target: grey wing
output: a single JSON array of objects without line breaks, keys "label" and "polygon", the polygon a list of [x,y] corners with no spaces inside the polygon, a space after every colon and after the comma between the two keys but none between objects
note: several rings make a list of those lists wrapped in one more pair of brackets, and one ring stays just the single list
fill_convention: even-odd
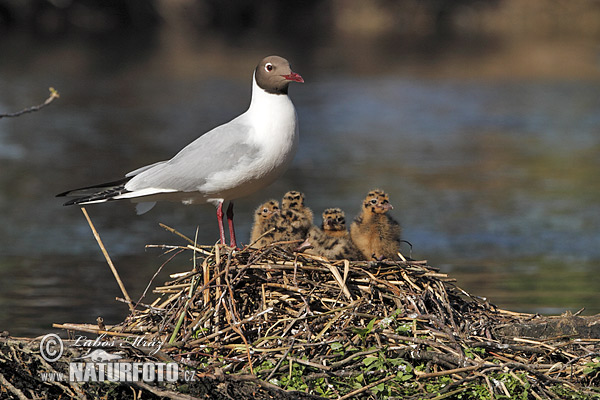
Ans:
[{"label": "grey wing", "polygon": [[141,167],[126,174],[125,177],[132,177],[138,175],[143,172],[158,165],[160,165],[165,163],[168,161],[161,161],[152,164]]},{"label": "grey wing", "polygon": [[146,168],[141,168],[135,171],[140,172],[127,183],[127,189],[132,191],[150,188],[160,188],[186,192],[198,190],[209,178],[215,174],[242,168],[244,163],[248,163],[252,156],[259,152],[259,148],[247,142],[251,128],[247,125],[233,122],[220,126],[208,132],[197,139],[184,148],[171,159],[167,161],[154,164]]}]

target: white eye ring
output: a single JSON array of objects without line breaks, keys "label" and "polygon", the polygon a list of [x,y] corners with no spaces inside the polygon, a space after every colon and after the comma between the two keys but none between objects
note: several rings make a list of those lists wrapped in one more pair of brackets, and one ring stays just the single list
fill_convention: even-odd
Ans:
[{"label": "white eye ring", "polygon": [[264,68],[267,72],[271,72],[273,69],[273,65],[270,63],[266,63]]}]

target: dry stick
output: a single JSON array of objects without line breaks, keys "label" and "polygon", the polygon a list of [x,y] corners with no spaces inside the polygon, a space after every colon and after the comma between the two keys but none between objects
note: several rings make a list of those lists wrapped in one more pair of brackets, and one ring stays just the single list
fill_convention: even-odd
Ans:
[{"label": "dry stick", "polygon": [[159,226],[168,231],[182,238],[190,243],[190,244],[195,246],[196,244],[193,240],[183,234],[172,228],[162,223],[159,223]]},{"label": "dry stick", "polygon": [[14,386],[0,373],[0,382],[4,388],[5,387],[8,390],[20,400],[28,400],[28,398],[18,389]]},{"label": "dry stick", "polygon": [[[168,343],[171,344],[175,342],[175,340],[187,313],[189,304],[190,304],[196,283],[196,275],[193,275],[191,281],[189,285],[189,289],[186,302],[182,310],[175,328],[173,331]],[[196,266],[194,265],[194,270],[196,270]],[[194,263],[195,265],[195,255],[194,257]]]},{"label": "dry stick", "polygon": [[455,374],[457,373],[466,372],[474,370],[479,369],[485,366],[487,367],[491,365],[478,364],[480,365],[476,365],[467,367],[458,368],[430,373],[416,374],[416,379],[423,379]]},{"label": "dry stick", "polygon": [[[266,284],[261,284],[262,305],[263,312],[267,307],[266,300],[265,285]],[[266,314],[265,314],[264,318],[266,323],[268,320],[268,318]]]},{"label": "dry stick", "polygon": [[254,241],[246,246],[248,248],[252,248],[252,246],[258,242],[261,239],[267,235],[275,231],[276,228],[275,227],[268,230],[261,235]]},{"label": "dry stick", "polygon": [[[248,363],[251,373],[254,374],[253,365],[250,351],[250,347],[244,334],[239,326],[243,324],[240,320],[239,324],[236,320],[239,320],[239,316],[236,309],[235,305],[235,301],[230,302],[231,307],[231,311],[229,311],[226,304],[224,302],[224,308],[230,324],[233,329],[242,339],[246,346],[247,353],[248,359]],[[226,272],[225,277],[226,287],[229,293],[230,299],[231,300],[235,299],[229,278],[229,268],[231,263],[232,255],[232,251],[229,251],[227,261],[225,267]]]},{"label": "dry stick", "polygon": [[[532,344],[540,346],[552,351],[552,352],[556,352],[559,350],[558,348],[539,341],[524,338],[514,337],[513,340],[517,342],[520,342]],[[562,351],[563,354],[572,358],[575,358],[576,356],[565,351]]]},{"label": "dry stick", "polygon": [[324,328],[318,333],[314,339],[316,341],[318,341],[325,333],[338,319],[342,317],[343,314],[344,313],[340,312],[337,314],[326,323]]},{"label": "dry stick", "polygon": [[382,383],[386,382],[395,378],[396,376],[397,375],[393,374],[377,381],[346,394],[346,395],[340,397],[336,400],[343,400],[351,398],[358,394],[368,390]]},{"label": "dry stick", "polygon": [[188,395],[179,393],[171,390],[162,388],[158,388],[143,382],[136,381],[131,383],[131,384],[147,391],[157,396],[162,398],[162,397],[174,400],[193,400],[197,398]]},{"label": "dry stick", "polygon": [[98,328],[92,328],[83,324],[73,324],[67,323],[61,324],[53,323],[52,327],[66,330],[70,331],[71,330],[92,333],[100,335],[103,334],[107,336],[114,336],[135,337],[139,336],[139,333],[131,334],[123,332],[109,331],[105,330],[101,330]]},{"label": "dry stick", "polygon": [[430,400],[442,400],[459,393],[464,391],[468,389],[466,388],[460,388],[453,391],[444,393],[433,398]]},{"label": "dry stick", "polygon": [[[198,294],[203,292],[211,284],[222,276],[226,271],[224,270],[217,273],[206,283],[203,286],[196,288],[193,297],[189,300],[193,303],[198,295]],[[213,335],[218,336],[218,334],[222,333],[224,330],[220,331],[214,334],[203,338],[205,339],[209,337],[212,339]],[[184,343],[188,339],[191,334],[191,330],[190,332],[188,332],[184,338]],[[201,339],[196,339],[196,340],[190,343],[190,345],[194,345],[194,343],[201,343],[197,341]]]},{"label": "dry stick", "polygon": [[43,108],[48,105],[57,98],[60,97],[59,93],[53,88],[49,87],[50,95],[42,104],[35,106],[30,107],[17,112],[5,114],[0,114],[0,118],[7,117],[17,117],[23,114],[37,111]]},{"label": "dry stick", "polygon": [[252,359],[251,360],[250,346],[239,326],[241,323],[238,326],[233,320],[232,311],[229,311],[226,304],[224,304],[224,308],[226,313],[226,317],[230,325],[234,332],[238,334],[243,341],[245,345],[248,358],[248,363],[250,370],[251,374],[254,374]]},{"label": "dry stick", "polygon": [[288,357],[289,362],[296,362],[296,363],[319,369],[326,371],[330,371],[332,369],[330,366],[324,365],[306,360],[293,357]]},{"label": "dry stick", "polygon": [[345,282],[340,274],[338,269],[334,265],[327,263],[326,265],[329,269],[334,277],[340,288],[343,292],[346,297],[349,301],[353,301],[352,295],[347,287]]},{"label": "dry stick", "polygon": [[367,350],[359,352],[352,354],[344,359],[333,363],[330,366],[331,369],[337,369],[353,361],[354,358],[360,357],[371,354],[381,351],[381,349],[370,349],[372,350]]},{"label": "dry stick", "polygon": [[205,258],[202,264],[203,276],[204,282],[204,286],[205,288],[203,292],[203,301],[206,306],[209,304],[210,300],[210,295],[209,286],[208,282],[210,282],[210,274],[208,262],[208,258]]},{"label": "dry stick", "polygon": [[[173,344],[177,336],[187,313],[188,307],[191,301],[195,286],[196,286],[196,275],[192,275],[191,282],[189,286],[189,291],[187,296],[188,298],[182,310],[175,328],[173,331],[171,336],[169,340],[169,344]],[[196,260],[196,253],[194,250],[193,259],[193,271],[195,272],[197,271]],[[197,241],[198,229],[197,228],[195,239],[194,246],[196,246]]]},{"label": "dry stick", "polygon": [[125,298],[128,302],[129,307],[132,312],[135,308],[125,288],[115,267],[111,260],[107,251],[103,244],[101,239],[92,222],[85,208],[86,207],[80,207],[87,221],[98,244],[112,272],[115,277],[120,288]]},{"label": "dry stick", "polygon": [[290,345],[281,358],[270,373],[265,380],[266,381],[268,382],[273,376],[277,371],[292,349],[295,343],[295,338],[292,338],[291,344]]},{"label": "dry stick", "polygon": [[182,252],[183,252],[183,249],[181,249],[172,256],[159,267],[153,276],[140,297],[134,308],[143,300],[147,293],[151,285],[154,280],[162,270],[164,266],[168,263],[176,256]]}]

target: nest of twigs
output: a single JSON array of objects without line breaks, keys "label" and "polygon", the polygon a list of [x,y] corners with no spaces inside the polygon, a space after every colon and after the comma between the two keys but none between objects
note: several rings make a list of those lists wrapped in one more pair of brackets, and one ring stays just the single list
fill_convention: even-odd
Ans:
[{"label": "nest of twigs", "polygon": [[531,319],[536,316],[500,310],[483,299],[473,296],[456,286],[447,275],[421,261],[335,262],[302,253],[291,253],[274,244],[260,249],[235,250],[225,246],[203,247],[191,243],[186,246],[160,246],[170,251],[188,252],[193,260],[189,271],[171,274],[172,280],[153,289],[159,296],[150,304],[138,303],[129,317],[121,324],[107,329],[115,334],[144,334],[150,339],[168,343],[161,349],[173,359],[205,374],[252,373],[260,379],[287,389],[293,389],[331,398],[374,397],[430,398],[480,390],[483,397],[553,398],[567,392],[585,393],[587,387],[598,385],[598,341],[559,337],[552,340],[500,337],[497,328]]}]

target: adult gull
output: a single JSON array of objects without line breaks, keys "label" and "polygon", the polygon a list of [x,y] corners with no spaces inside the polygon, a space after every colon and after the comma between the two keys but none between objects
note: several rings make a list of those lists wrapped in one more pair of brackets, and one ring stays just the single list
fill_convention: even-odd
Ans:
[{"label": "adult gull", "polygon": [[233,200],[260,190],[274,181],[288,168],[295,154],[298,143],[298,124],[296,111],[288,95],[289,82],[305,82],[300,75],[292,71],[288,60],[278,56],[269,56],[260,61],[253,73],[251,102],[247,111],[232,120],[205,133],[185,147],[171,159],[142,167],[126,174],[124,178],[111,182],[67,191],[57,196],[74,197],[64,205],[84,205],[124,199],[128,199],[137,203],[138,213],[146,212],[158,201],[177,201],[187,204],[211,203],[217,207],[217,216],[221,244],[225,244],[223,202],[230,201],[226,214],[228,222],[231,246],[237,247],[233,222]]}]

